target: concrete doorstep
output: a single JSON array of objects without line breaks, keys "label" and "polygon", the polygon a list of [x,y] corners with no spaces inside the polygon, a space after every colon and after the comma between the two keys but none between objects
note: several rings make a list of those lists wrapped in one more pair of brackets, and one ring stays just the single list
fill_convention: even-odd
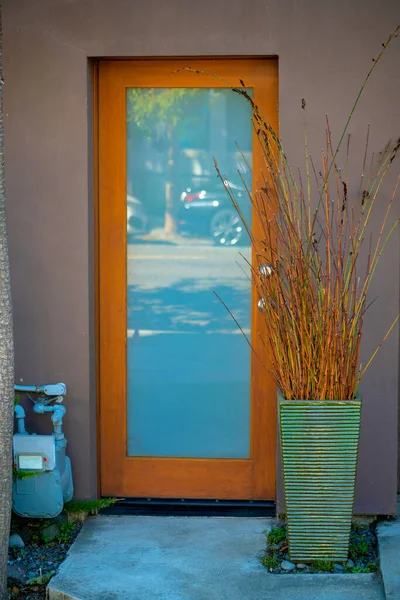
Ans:
[{"label": "concrete doorstep", "polygon": [[265,531],[274,525],[274,520],[259,518],[99,516],[87,521],[56,576],[51,580],[48,589],[49,600],[279,600],[385,600],[380,577],[374,574],[334,575],[271,575],[259,564],[265,548]]}]

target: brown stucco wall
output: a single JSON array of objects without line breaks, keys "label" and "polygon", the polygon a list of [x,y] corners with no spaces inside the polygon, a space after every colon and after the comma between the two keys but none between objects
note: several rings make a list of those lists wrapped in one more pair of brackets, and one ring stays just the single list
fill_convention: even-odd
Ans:
[{"label": "brown stucco wall", "polygon": [[[3,0],[5,104],[6,180],[14,309],[17,381],[36,382],[61,379],[69,384],[66,430],[75,473],[76,495],[91,498],[97,493],[96,456],[96,415],[94,367],[93,216],[91,101],[88,57],[192,56],[197,55],[279,55],[281,133],[293,164],[303,163],[301,98],[307,99],[311,152],[317,156],[323,144],[324,115],[328,112],[336,140],[364,76],[381,44],[400,19],[399,0],[384,0],[380,3],[362,0],[303,0],[203,0],[197,3],[183,0]],[[395,511],[397,467],[397,423],[399,339],[397,330],[390,338],[361,387],[365,400],[355,512],[364,513],[391,513]],[[353,142],[354,168],[358,168],[366,124],[371,123],[371,148],[379,151],[389,139],[400,135],[400,42],[399,38],[385,57],[363,96],[350,130]],[[365,337],[365,355],[376,346],[399,308],[399,237],[392,238],[370,296],[379,295],[379,301],[372,307]]]}]

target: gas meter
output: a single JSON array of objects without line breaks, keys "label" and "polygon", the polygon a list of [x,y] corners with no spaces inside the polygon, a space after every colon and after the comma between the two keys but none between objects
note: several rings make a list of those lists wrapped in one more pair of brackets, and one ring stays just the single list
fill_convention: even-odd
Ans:
[{"label": "gas meter", "polygon": [[15,470],[16,475],[13,482],[13,496],[12,503],[14,512],[21,516],[41,518],[52,518],[60,514],[63,509],[65,503],[72,499],[73,493],[73,482],[70,458],[66,455],[67,441],[62,430],[62,422],[66,412],[66,408],[62,403],[67,390],[64,383],[39,386],[15,386],[15,391],[26,393],[33,402],[33,411],[37,414],[51,414],[54,431],[51,435],[28,434],[25,428],[25,410],[18,404],[15,408],[15,414],[17,422],[17,431],[13,438],[13,453]]}]

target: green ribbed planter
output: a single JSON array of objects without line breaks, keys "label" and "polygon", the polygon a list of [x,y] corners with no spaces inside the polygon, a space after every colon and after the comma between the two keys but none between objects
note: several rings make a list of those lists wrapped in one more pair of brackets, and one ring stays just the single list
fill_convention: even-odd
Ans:
[{"label": "green ribbed planter", "polygon": [[308,562],[318,559],[330,560],[338,562],[347,560],[353,508],[361,412],[361,400],[348,401],[332,400],[327,401],[293,400],[285,400],[278,390],[279,420],[283,474],[286,508],[286,514],[290,559],[294,562]]}]

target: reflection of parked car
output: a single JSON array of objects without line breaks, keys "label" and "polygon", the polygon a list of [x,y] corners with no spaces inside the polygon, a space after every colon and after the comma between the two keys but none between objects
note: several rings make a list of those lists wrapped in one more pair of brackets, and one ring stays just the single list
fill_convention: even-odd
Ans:
[{"label": "reflection of parked car", "polygon": [[144,210],[143,204],[136,198],[130,195],[127,195],[127,234],[130,235],[146,233],[148,229],[148,218]]},{"label": "reflection of parked car", "polygon": [[[181,195],[181,204],[178,217],[179,230],[190,235],[211,237],[217,245],[230,246],[238,244],[250,244],[249,238],[244,226],[226,191],[219,179],[216,184],[209,184],[200,191],[194,191],[189,187]],[[251,203],[244,188],[233,183],[225,181],[225,185],[230,187],[241,208],[246,222],[251,222]]]}]

